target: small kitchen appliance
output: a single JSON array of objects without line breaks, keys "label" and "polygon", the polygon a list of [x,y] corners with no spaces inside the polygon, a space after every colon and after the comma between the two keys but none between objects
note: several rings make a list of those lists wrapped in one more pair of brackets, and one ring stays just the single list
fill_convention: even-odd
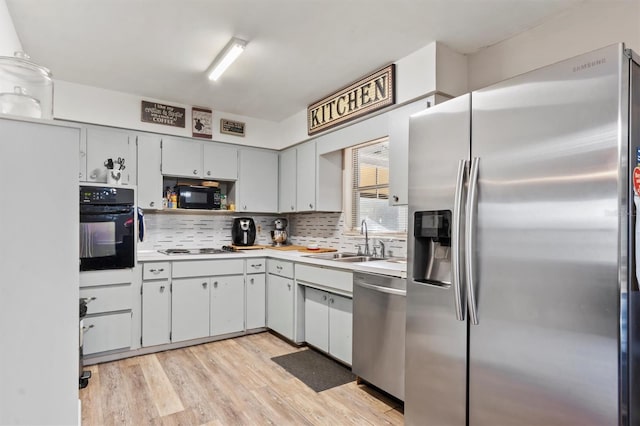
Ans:
[{"label": "small kitchen appliance", "polygon": [[193,209],[201,209],[216,210],[220,209],[220,189],[216,187],[193,185],[177,185],[175,188],[178,201],[178,208]]},{"label": "small kitchen appliance", "polygon": [[288,236],[288,234],[286,230],[288,223],[287,219],[282,218],[274,219],[275,230],[271,230],[271,234],[273,245],[278,247],[286,245],[286,241]]},{"label": "small kitchen appliance", "polygon": [[243,217],[241,218],[234,218],[232,229],[232,240],[234,245],[239,246],[249,246],[253,245],[255,240],[256,234],[256,229],[254,220],[251,218]]}]

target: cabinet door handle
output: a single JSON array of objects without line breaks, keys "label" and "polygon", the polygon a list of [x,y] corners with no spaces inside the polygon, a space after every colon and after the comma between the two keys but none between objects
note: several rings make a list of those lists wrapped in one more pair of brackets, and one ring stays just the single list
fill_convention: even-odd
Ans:
[{"label": "cabinet door handle", "polygon": [[214,283],[214,288],[217,288],[218,287],[218,283],[216,280]]},{"label": "cabinet door handle", "polygon": [[250,266],[254,268],[258,268],[262,267],[262,264],[261,263],[259,264],[253,264]]},{"label": "cabinet door handle", "polygon": [[207,287],[207,282],[203,282],[202,285],[202,286],[205,290]]},{"label": "cabinet door handle", "polygon": [[90,176],[91,179],[94,179],[98,176],[94,173],[92,173]]},{"label": "cabinet door handle", "polygon": [[195,175],[199,174],[198,173],[198,172],[195,168],[193,171],[194,176]]},{"label": "cabinet door handle", "polygon": [[164,284],[163,286],[160,286],[160,291],[161,293],[164,292],[165,288]]},{"label": "cabinet door handle", "polygon": [[87,327],[83,327],[83,332],[87,332],[90,329],[96,327],[94,326],[96,325],[92,324]]},{"label": "cabinet door handle", "polygon": [[334,299],[332,298],[329,299],[329,300],[332,305],[334,303]]},{"label": "cabinet door handle", "polygon": [[152,268],[154,269],[150,269],[149,271],[155,274],[159,273],[164,271],[164,268],[160,268],[158,269]]},{"label": "cabinet door handle", "polygon": [[291,284],[289,283],[288,282],[287,286],[290,291],[291,288]]},{"label": "cabinet door handle", "polygon": [[313,206],[310,202],[309,207],[309,208],[313,208]]},{"label": "cabinet door handle", "polygon": [[251,278],[250,281],[251,284],[255,283],[254,282],[254,278]]},{"label": "cabinet door handle", "polygon": [[294,210],[294,206],[292,204],[291,209],[292,210]]},{"label": "cabinet door handle", "polygon": [[210,176],[211,175],[211,171],[207,171],[207,175]]},{"label": "cabinet door handle", "polygon": [[323,301],[326,301],[327,300],[327,296],[325,295],[323,295]]},{"label": "cabinet door handle", "polygon": [[398,202],[399,201],[399,197],[397,195],[393,195],[393,200],[394,202]]},{"label": "cabinet door handle", "polygon": [[247,206],[245,204],[243,207],[244,210],[247,210]]},{"label": "cabinet door handle", "polygon": [[154,201],[151,201],[150,204],[151,207],[154,207],[155,203]]},{"label": "cabinet door handle", "polygon": [[80,151],[80,157],[84,157],[86,156],[86,152],[82,151]]}]

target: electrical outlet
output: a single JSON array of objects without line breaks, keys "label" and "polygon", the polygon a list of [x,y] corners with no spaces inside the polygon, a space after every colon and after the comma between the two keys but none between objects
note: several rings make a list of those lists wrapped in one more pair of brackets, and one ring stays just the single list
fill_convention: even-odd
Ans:
[{"label": "electrical outlet", "polygon": [[261,226],[259,223],[257,226],[257,232],[260,233],[261,233]]}]

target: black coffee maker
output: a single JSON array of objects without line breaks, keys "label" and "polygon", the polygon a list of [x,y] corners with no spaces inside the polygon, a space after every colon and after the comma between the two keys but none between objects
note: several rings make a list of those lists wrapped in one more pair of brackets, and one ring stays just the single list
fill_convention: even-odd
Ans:
[{"label": "black coffee maker", "polygon": [[253,245],[255,240],[256,234],[256,227],[253,219],[244,217],[245,218],[234,218],[233,222],[232,231],[232,240],[234,245],[239,246],[249,246]]}]

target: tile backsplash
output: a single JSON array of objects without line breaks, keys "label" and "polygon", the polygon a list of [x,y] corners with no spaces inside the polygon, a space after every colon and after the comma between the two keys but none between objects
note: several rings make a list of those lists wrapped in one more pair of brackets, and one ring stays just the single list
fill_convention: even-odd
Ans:
[{"label": "tile backsplash", "polygon": [[[247,216],[252,217],[256,223],[257,231],[255,244],[267,245],[272,243],[270,231],[274,229],[273,222],[277,217],[285,217],[288,221],[289,243],[305,246],[314,243],[322,247],[332,247],[342,251],[357,251],[356,244],[364,244],[364,236],[345,233],[343,213],[302,213],[283,215],[266,215],[260,214],[231,216],[225,214],[159,213],[145,212],[145,240],[138,243],[138,250],[155,250],[180,247],[189,248],[220,247],[231,243],[231,231],[233,218]],[[383,238],[388,256],[406,257],[406,241],[401,239]],[[379,239],[370,237],[370,246]]]}]

